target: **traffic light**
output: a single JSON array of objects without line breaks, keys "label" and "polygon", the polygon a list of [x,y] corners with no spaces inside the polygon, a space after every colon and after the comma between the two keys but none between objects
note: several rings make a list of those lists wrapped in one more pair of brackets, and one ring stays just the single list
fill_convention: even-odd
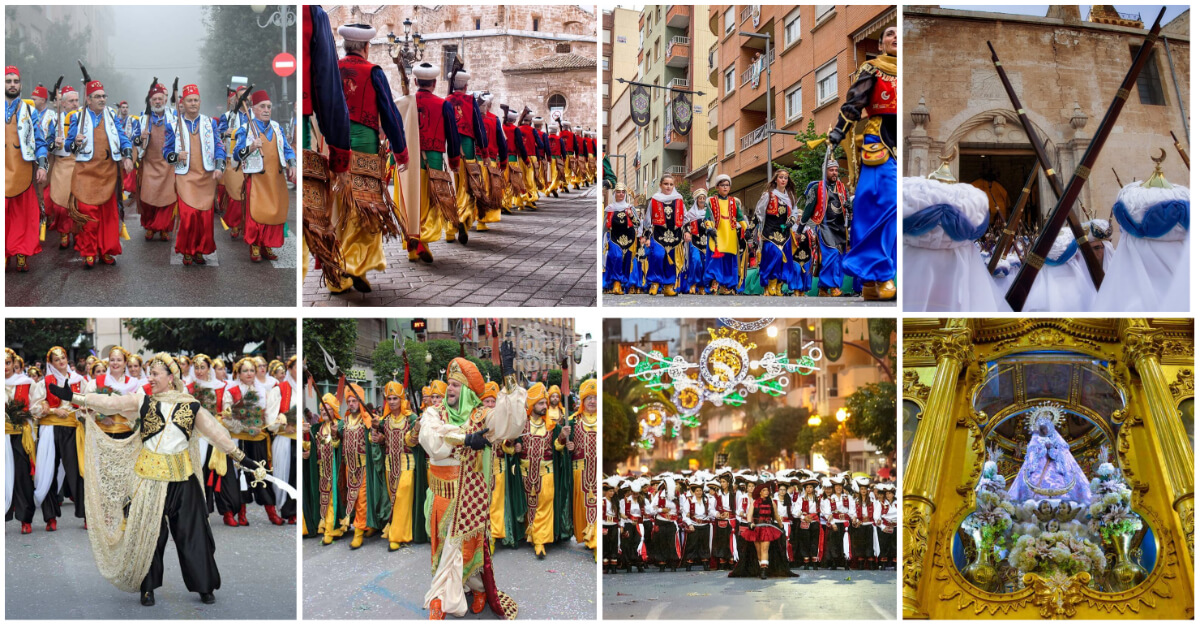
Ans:
[{"label": "traffic light", "polygon": [[794,326],[796,327],[789,327],[787,331],[787,354],[790,361],[795,362],[801,358],[803,353],[803,331],[802,327]]}]

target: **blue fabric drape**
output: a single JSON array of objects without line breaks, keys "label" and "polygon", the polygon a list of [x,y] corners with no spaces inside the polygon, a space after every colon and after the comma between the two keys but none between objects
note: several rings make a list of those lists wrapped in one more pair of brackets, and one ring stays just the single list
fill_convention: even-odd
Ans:
[{"label": "blue fabric drape", "polygon": [[1130,215],[1128,209],[1122,201],[1118,200],[1113,209],[1113,216],[1121,227],[1126,233],[1139,238],[1158,238],[1166,234],[1177,224],[1189,230],[1189,220],[1190,202],[1183,200],[1173,200],[1156,203],[1148,209],[1140,223],[1135,222]]},{"label": "blue fabric drape", "polygon": [[977,226],[972,225],[957,207],[947,204],[936,204],[905,217],[903,221],[903,231],[905,235],[918,236],[925,234],[940,226],[950,238],[956,241],[972,241],[980,238],[986,233],[990,220],[985,216],[982,222]]}]

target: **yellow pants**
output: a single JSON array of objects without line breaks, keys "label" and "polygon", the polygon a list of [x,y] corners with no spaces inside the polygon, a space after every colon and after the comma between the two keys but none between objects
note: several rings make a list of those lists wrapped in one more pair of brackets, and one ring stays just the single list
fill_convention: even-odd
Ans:
[{"label": "yellow pants", "polygon": [[535,202],[539,199],[537,181],[534,173],[538,166],[538,160],[534,157],[529,157],[529,164],[525,169],[524,174],[527,192],[524,202],[528,204]]},{"label": "yellow pants", "polygon": [[[480,212],[477,220],[477,224],[483,224],[486,228],[486,224],[496,223],[501,220],[501,212],[499,208],[495,208]],[[483,165],[483,182],[485,190],[490,197],[492,191],[492,184],[487,166],[488,162],[484,160],[481,164]]]},{"label": "yellow pants", "polygon": [[506,537],[505,518],[505,501],[506,479],[503,464],[506,461],[502,458],[498,460],[500,467],[493,467],[493,475],[495,483],[490,509],[491,534],[492,538],[502,538]]},{"label": "yellow pants", "polygon": [[413,503],[414,485],[413,481],[414,475],[413,471],[409,470],[402,472],[397,484],[390,523],[387,532],[389,543],[407,543],[413,541],[413,518],[412,511]]},{"label": "yellow pants", "polygon": [[585,544],[588,549],[596,549],[596,528],[594,523],[590,525],[587,522],[587,507],[586,502],[588,494],[594,496],[594,492],[584,493],[582,486],[583,478],[582,468],[578,468],[573,471],[573,515],[574,535],[577,542]]},{"label": "yellow pants", "polygon": [[[504,206],[512,210],[516,209],[524,204],[524,197],[516,194],[515,190],[510,183],[506,189],[504,200]],[[511,172],[515,170],[520,174],[522,169],[519,162],[508,162],[506,166],[505,176],[506,182],[512,182],[509,179]],[[522,173],[521,178],[524,179]]]},{"label": "yellow pants", "polygon": [[[365,279],[368,271],[384,271],[386,267],[381,234],[371,232],[362,226],[357,216],[349,216],[345,222],[345,227],[339,236],[339,240],[347,274]],[[353,285],[350,277],[344,277],[341,286],[335,286],[326,282],[329,291],[345,291]]]},{"label": "yellow pants", "polygon": [[457,212],[460,223],[468,227],[474,224],[478,211],[474,197],[470,194],[470,186],[468,182],[467,169],[468,163],[475,165],[476,161],[463,158],[460,162],[458,171],[456,195]]},{"label": "yellow pants", "polygon": [[420,215],[421,221],[420,240],[425,243],[431,243],[440,240],[447,227],[440,211],[431,204],[428,172],[425,168],[421,170],[421,204]]},{"label": "yellow pants", "polygon": [[538,498],[537,508],[533,521],[527,528],[527,540],[534,544],[545,544],[553,542],[554,538],[554,477],[552,468],[547,462],[542,465],[541,488]]},{"label": "yellow pants", "polygon": [[340,537],[343,533],[343,529],[336,523],[336,505],[331,501],[324,517],[318,527],[318,533],[327,533],[334,537]]}]

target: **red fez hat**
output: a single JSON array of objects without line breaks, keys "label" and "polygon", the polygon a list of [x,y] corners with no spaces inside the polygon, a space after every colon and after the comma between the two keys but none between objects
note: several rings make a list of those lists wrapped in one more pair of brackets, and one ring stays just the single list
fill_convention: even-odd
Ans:
[{"label": "red fez hat", "polygon": [[105,90],[101,82],[93,80],[86,84],[86,94],[90,97],[94,92]]},{"label": "red fez hat", "polygon": [[148,96],[153,96],[159,94],[166,95],[167,91],[165,85],[160,83],[156,83],[150,90]]},{"label": "red fez hat", "polygon": [[42,85],[38,85],[32,92],[32,97],[39,97],[44,99],[48,98],[48,92],[46,88]]},{"label": "red fez hat", "polygon": [[265,90],[257,90],[251,95],[251,99],[252,105],[256,105],[262,102],[271,100],[268,94]]},{"label": "red fez hat", "polygon": [[118,107],[128,105],[128,102],[124,100],[123,100],[118,103]]},{"label": "red fez hat", "polygon": [[6,66],[5,75],[12,74],[16,74],[19,78],[20,72],[16,66],[10,66]]},{"label": "red fez hat", "polygon": [[190,84],[183,87],[182,97],[185,98],[191,95],[195,95],[199,96],[198,86],[194,84]]},{"label": "red fez hat", "polygon": [[64,86],[60,89],[59,94],[60,97],[65,95],[69,93],[75,93],[76,91],[74,87],[67,85],[69,86]]}]

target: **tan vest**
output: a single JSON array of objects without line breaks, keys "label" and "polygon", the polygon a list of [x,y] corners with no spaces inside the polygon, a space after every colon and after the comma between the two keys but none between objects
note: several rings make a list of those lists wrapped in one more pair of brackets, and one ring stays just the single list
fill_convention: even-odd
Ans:
[{"label": "tan vest", "polygon": [[[175,175],[175,185],[180,198],[184,204],[197,210],[207,211],[213,208],[217,182],[213,180],[211,172],[205,171],[201,154],[201,143],[199,133],[200,126],[197,124],[197,131],[189,134],[183,148],[189,153],[189,171],[183,175]],[[188,129],[185,122],[183,130]]]},{"label": "tan vest", "polygon": [[174,166],[168,163],[164,157],[162,151],[165,140],[165,124],[161,126],[151,126],[146,153],[143,157],[139,179],[140,202],[155,207],[167,207],[176,202]]},{"label": "tan vest", "polygon": [[250,175],[252,181],[249,205],[250,215],[255,222],[265,225],[280,225],[286,223],[288,211],[288,190],[286,184],[286,178],[279,160],[276,144],[280,140],[276,133],[271,140],[267,140],[264,134],[261,152],[263,159],[263,172]]},{"label": "tan vest", "polygon": [[29,188],[33,178],[34,163],[25,161],[21,152],[17,126],[19,112],[5,127],[5,197],[14,197],[23,193]]},{"label": "tan vest", "polygon": [[[101,122],[95,129],[93,143],[95,154],[90,161],[75,163],[72,187],[72,193],[78,201],[91,205],[102,205],[115,195],[118,176],[118,165],[111,154],[105,123]],[[90,124],[85,115],[82,124]]]}]

